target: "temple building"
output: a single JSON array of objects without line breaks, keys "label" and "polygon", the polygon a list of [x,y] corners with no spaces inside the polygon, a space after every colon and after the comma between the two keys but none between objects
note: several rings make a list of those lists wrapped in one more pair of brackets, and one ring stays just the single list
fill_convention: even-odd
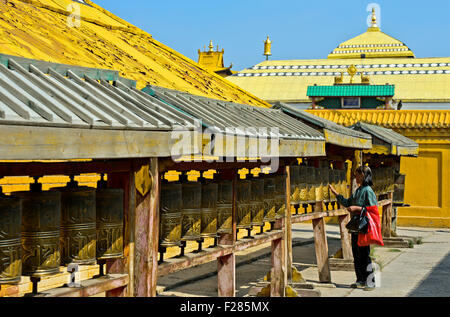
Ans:
[{"label": "temple building", "polygon": [[382,32],[377,22],[376,14],[373,9],[371,25],[366,32],[338,45],[325,59],[295,60],[268,60],[267,47],[265,42],[264,49],[265,61],[231,76],[227,79],[275,106],[280,102],[292,105],[315,115],[348,127],[358,122],[364,122],[389,128],[419,143],[419,156],[415,158],[402,157],[400,173],[406,174],[405,200],[410,207],[398,207],[398,226],[415,226],[446,227],[450,226],[450,194],[449,189],[450,167],[450,57],[417,58],[406,44]]},{"label": "temple building", "polygon": [[382,32],[377,23],[375,12],[372,13],[372,25],[362,34],[340,44],[324,59],[294,60],[266,60],[256,65],[238,72],[227,79],[264,100],[272,104],[278,101],[298,106],[302,109],[306,109],[311,106],[312,101],[307,94],[308,86],[319,85],[333,85],[336,77],[341,77],[345,83],[350,81],[349,67],[353,65],[357,68],[356,76],[368,77],[370,85],[395,85],[395,95],[392,102],[394,109],[401,100],[403,109],[409,110],[418,109],[450,109],[450,57],[417,58],[408,46],[401,41]]},{"label": "temple building", "polygon": [[216,51],[214,51],[214,46],[211,40],[207,51],[205,46],[204,51],[198,50],[198,63],[209,70],[223,77],[227,77],[238,72],[232,71],[231,69],[233,65],[232,64],[228,67],[224,67],[224,48],[220,51],[218,45]]}]

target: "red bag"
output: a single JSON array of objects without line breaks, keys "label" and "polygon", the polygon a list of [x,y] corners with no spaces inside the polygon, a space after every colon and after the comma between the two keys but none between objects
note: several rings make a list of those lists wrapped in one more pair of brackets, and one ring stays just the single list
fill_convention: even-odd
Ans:
[{"label": "red bag", "polygon": [[368,246],[372,244],[376,244],[381,246],[385,246],[384,245],[381,233],[381,223],[378,208],[378,206],[374,206],[366,207],[368,222],[368,229],[367,233],[363,234],[364,233],[359,233],[358,238],[358,246],[362,247],[363,246]]}]

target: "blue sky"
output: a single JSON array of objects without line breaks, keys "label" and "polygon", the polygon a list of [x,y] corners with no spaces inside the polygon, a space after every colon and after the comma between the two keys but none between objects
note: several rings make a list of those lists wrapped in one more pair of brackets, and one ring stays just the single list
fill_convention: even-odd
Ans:
[{"label": "blue sky", "polygon": [[152,1],[148,0],[93,0],[99,5],[149,33],[157,40],[197,62],[198,50],[208,45],[210,40],[221,49],[225,48],[225,65],[233,64],[233,70],[240,70],[254,65],[264,60],[263,51],[263,42],[268,34],[272,41],[272,60],[325,58],[338,44],[362,33],[367,29],[367,18],[371,13],[366,11],[368,4],[375,3],[379,5],[381,12],[381,27],[382,31],[402,41],[411,48],[417,57],[450,57],[450,0],[380,0],[376,1],[356,0],[337,1],[333,0],[227,0],[183,0]]}]

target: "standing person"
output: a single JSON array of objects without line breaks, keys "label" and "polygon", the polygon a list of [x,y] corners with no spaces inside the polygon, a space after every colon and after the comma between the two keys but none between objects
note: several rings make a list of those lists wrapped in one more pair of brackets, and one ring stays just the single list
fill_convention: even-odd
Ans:
[{"label": "standing person", "polygon": [[377,198],[371,187],[373,185],[371,169],[367,166],[359,166],[355,172],[355,179],[358,186],[359,186],[350,198],[346,199],[335,190],[331,184],[329,185],[330,191],[336,196],[338,203],[347,208],[351,215],[360,214],[363,208],[366,208],[368,219],[369,217],[369,230],[374,231],[379,240],[367,242],[367,239],[362,242],[362,233],[352,233],[352,249],[354,260],[354,265],[357,281],[350,286],[353,288],[363,288],[368,291],[373,290],[375,285],[374,277],[369,282],[369,277],[373,277],[373,266],[370,256],[370,244],[375,243],[382,245],[380,221],[379,216]]}]

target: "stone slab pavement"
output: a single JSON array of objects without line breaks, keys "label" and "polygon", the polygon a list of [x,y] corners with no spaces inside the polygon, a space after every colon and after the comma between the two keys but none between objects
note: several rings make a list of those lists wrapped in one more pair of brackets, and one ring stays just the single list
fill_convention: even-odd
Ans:
[{"label": "stone slab pavement", "polygon": [[[312,227],[311,223],[293,224],[293,264],[307,282],[313,284],[323,297],[405,297],[409,296],[424,297],[431,297],[450,296],[450,228],[415,228],[397,227],[398,236],[415,237],[421,237],[421,244],[415,244],[413,248],[377,247],[373,248],[372,253],[376,262],[380,264],[380,269],[377,274],[379,286],[374,290],[369,292],[358,289],[352,289],[349,285],[355,281],[355,274],[351,271],[331,271],[332,284],[321,285],[318,280]],[[158,279],[158,296],[163,297],[171,296],[188,297],[217,297],[217,262],[213,261],[196,267],[180,271]],[[270,270],[270,244],[236,253],[236,297],[244,297],[249,296],[249,291],[256,286],[261,286],[264,277]],[[340,241],[339,226],[331,224],[326,224],[327,236],[330,257],[340,249]]]}]

